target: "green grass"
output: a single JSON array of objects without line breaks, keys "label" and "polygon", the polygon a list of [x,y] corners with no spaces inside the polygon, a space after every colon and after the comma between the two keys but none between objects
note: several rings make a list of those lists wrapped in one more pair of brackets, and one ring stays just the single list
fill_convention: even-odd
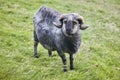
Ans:
[{"label": "green grass", "polygon": [[[120,1],[118,0],[6,0],[0,0],[0,80],[120,80]],[[60,12],[63,13],[68,13],[75,12],[81,14],[85,19],[85,23],[90,25],[90,28],[82,32],[82,39],[83,39],[80,51],[76,54],[75,55],[75,59],[74,63],[75,67],[75,70],[71,71],[70,70],[66,73],[65,74],[62,70],[62,62],[60,58],[57,54],[58,53],[54,52],[53,57],[48,57],[47,50],[45,50],[40,44],[39,47],[39,53],[40,57],[36,60],[33,56],[33,19],[32,19],[34,14],[41,5],[45,5],[55,9]],[[66,54],[68,67],[69,69],[69,63],[68,54]]]}]

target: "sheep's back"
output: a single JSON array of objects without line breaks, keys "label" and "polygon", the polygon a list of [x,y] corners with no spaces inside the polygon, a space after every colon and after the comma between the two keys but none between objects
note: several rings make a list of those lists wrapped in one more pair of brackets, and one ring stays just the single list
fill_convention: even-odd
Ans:
[{"label": "sheep's back", "polygon": [[56,21],[57,19],[61,14],[58,12],[50,8],[44,6],[42,7],[35,13],[34,18],[34,22],[38,24],[40,23],[44,23],[49,25],[53,25],[53,21]]}]

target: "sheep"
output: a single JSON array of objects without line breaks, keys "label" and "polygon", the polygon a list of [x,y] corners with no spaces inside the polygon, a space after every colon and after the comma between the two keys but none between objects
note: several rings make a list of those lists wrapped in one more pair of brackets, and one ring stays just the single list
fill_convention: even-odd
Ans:
[{"label": "sheep", "polygon": [[67,70],[66,61],[66,57],[64,53],[68,53],[70,56],[69,55],[70,61],[70,70],[72,70],[74,69],[73,60],[74,59],[73,56],[78,50],[81,44],[81,30],[87,29],[89,26],[83,24],[83,17],[77,14],[78,13],[61,14],[61,13],[54,10],[45,6],[42,6],[35,14],[33,18],[34,28],[34,57],[37,58],[38,58],[38,56],[37,47],[39,42],[44,48],[48,50],[49,57],[50,56],[52,56],[52,51],[57,51],[58,55],[61,57],[63,64],[63,71],[66,72]]}]

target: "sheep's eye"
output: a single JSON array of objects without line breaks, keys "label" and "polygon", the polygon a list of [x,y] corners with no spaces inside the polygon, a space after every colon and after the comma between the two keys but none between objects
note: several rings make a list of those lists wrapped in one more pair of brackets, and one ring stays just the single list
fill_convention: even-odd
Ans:
[{"label": "sheep's eye", "polygon": [[73,24],[76,25],[78,23],[75,21],[73,21]]},{"label": "sheep's eye", "polygon": [[64,23],[67,23],[67,20],[64,20]]}]

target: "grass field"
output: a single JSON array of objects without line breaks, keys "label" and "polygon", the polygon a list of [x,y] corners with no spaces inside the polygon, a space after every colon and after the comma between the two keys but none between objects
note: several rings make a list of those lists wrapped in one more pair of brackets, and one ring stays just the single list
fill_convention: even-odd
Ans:
[{"label": "grass field", "polygon": [[[120,0],[0,0],[0,80],[120,80]],[[74,64],[76,69],[72,71],[68,70],[65,74],[62,70],[62,62],[60,58],[55,51],[53,54],[53,57],[48,57],[47,50],[45,50],[40,44],[39,47],[39,56],[41,56],[37,59],[36,60],[33,56],[33,19],[32,19],[34,14],[41,5],[45,5],[55,9],[60,12],[63,13],[69,13],[74,12],[78,13],[84,17],[85,19],[85,23],[90,25],[90,28],[82,32],[82,43],[80,51],[76,54],[75,55],[75,59]],[[68,67],[69,69],[69,64],[68,54],[66,54]]]}]

